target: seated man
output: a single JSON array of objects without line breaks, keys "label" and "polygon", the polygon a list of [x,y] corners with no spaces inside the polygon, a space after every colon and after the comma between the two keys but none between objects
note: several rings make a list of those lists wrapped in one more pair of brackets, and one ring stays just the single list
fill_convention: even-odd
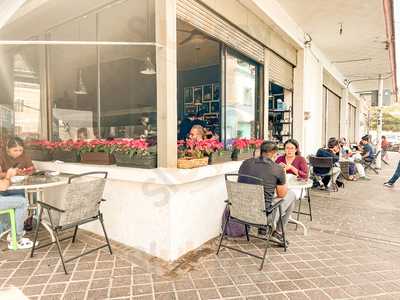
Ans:
[{"label": "seated man", "polygon": [[[33,247],[33,242],[27,238],[23,238],[24,232],[24,221],[26,217],[27,207],[27,202],[23,195],[12,195],[6,196],[0,195],[0,210],[4,210],[14,208],[15,210],[16,226],[18,246],[18,249],[27,249]],[[11,177],[16,175],[17,170],[13,168],[8,169],[5,177],[0,180],[0,191],[6,191],[10,183]],[[8,248],[11,249],[11,240],[9,235],[8,240]]]},{"label": "seated man", "polygon": [[340,149],[339,142],[335,137],[331,137],[328,141],[328,148],[321,148],[316,152],[316,157],[323,157],[332,158],[334,164],[333,169],[318,167],[314,168],[314,173],[317,177],[321,189],[336,190],[335,185],[336,185],[336,181],[341,172],[341,168],[337,165],[339,160],[339,153]]},{"label": "seated man", "polygon": [[363,148],[362,157],[365,161],[373,161],[374,157],[374,150],[370,142],[370,138],[369,135],[364,135],[361,140],[360,144],[361,144]]},{"label": "seated man", "polygon": [[357,145],[356,145],[352,147],[352,151],[350,152],[349,157],[348,156],[349,161],[353,162],[356,168],[359,175],[359,178],[362,180],[370,180],[370,178],[366,176],[364,167],[361,162],[362,162],[362,157]]},{"label": "seated man", "polygon": [[[271,237],[272,241],[277,242],[280,246],[284,246],[282,233],[286,226],[295,204],[296,196],[293,191],[288,190],[286,183],[286,176],[283,167],[276,163],[275,163],[278,147],[274,142],[266,141],[260,146],[260,157],[248,159],[243,162],[239,170],[239,174],[253,176],[262,179],[264,183],[265,200],[270,203],[272,202],[281,201],[282,217],[283,229],[278,221],[279,216],[275,214],[274,224],[276,228]],[[252,180],[244,177],[239,178],[239,182],[248,183],[253,183]],[[277,197],[282,199],[274,199],[275,191]],[[266,203],[267,207],[270,204]]]}]

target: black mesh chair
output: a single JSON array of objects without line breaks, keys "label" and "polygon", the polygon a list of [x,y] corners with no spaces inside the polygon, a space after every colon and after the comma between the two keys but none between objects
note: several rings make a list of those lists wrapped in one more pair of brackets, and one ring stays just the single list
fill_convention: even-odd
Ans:
[{"label": "black mesh chair", "polygon": [[[261,259],[260,271],[262,270],[269,245],[269,242],[273,232],[275,214],[279,213],[279,219],[282,229],[282,234],[284,241],[284,249],[286,252],[286,242],[282,219],[282,214],[280,202],[273,203],[265,200],[264,191],[263,180],[259,178],[251,176],[239,174],[226,174],[225,178],[228,195],[227,206],[228,215],[224,224],[216,255],[218,255],[221,247],[223,247],[245,254]],[[265,250],[262,256],[236,248],[230,246],[222,243],[226,233],[226,228],[229,220],[233,220],[244,225],[246,230],[247,241],[250,241],[250,236],[256,238],[261,239],[266,241],[266,245]],[[249,229],[251,226],[260,229],[264,229],[267,233],[267,238],[263,238],[259,236],[254,236],[249,234]],[[253,183],[246,183],[238,182],[239,178],[243,178]]]},{"label": "black mesh chair", "polygon": [[[322,177],[329,176],[333,179],[333,169],[334,165],[333,158],[331,157],[323,157],[309,156],[309,162],[311,169],[311,174],[313,178],[318,179],[318,177]],[[316,168],[320,168],[327,169],[328,171],[324,173],[319,173],[315,171]],[[334,187],[335,191],[339,191],[337,185],[333,181],[332,186]]]},{"label": "black mesh chair", "polygon": [[363,159],[362,163],[366,172],[369,169],[376,173],[377,174],[379,174],[378,169],[376,166],[376,162],[378,157],[381,152],[382,151],[377,151],[377,153],[370,159]]}]

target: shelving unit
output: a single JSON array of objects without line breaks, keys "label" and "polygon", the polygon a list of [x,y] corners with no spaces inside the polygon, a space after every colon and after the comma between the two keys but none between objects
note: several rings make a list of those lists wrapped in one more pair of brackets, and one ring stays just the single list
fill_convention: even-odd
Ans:
[{"label": "shelving unit", "polygon": [[292,110],[290,106],[289,109],[279,109],[275,106],[277,106],[277,99],[282,98],[281,94],[270,95],[269,108],[269,122],[270,134],[274,140],[278,143],[279,148],[283,149],[283,143],[287,140],[293,137],[293,127]]}]

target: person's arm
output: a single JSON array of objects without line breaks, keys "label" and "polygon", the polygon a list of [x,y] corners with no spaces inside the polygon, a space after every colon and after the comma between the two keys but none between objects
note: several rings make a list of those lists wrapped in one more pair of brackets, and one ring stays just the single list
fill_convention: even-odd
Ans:
[{"label": "person's arm", "polygon": [[308,178],[308,166],[306,160],[302,157],[298,157],[299,162],[298,164],[297,173],[298,171],[297,176],[301,178],[306,179]]},{"label": "person's arm", "polygon": [[3,178],[5,179],[0,180],[0,191],[5,191],[10,186],[11,182],[11,177],[15,176],[16,174],[16,169],[14,169],[10,168],[7,172],[5,177]]}]

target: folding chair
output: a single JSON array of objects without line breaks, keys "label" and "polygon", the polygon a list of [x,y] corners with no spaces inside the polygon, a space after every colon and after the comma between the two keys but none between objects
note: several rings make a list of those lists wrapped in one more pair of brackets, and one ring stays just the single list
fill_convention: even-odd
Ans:
[{"label": "folding chair", "polygon": [[[333,169],[334,165],[332,157],[323,157],[309,156],[309,162],[311,171],[311,175],[312,177],[317,179],[320,177],[331,176],[331,180],[333,177]],[[321,173],[316,173],[314,169],[319,168],[329,169],[329,171],[319,174]],[[336,183],[332,182],[332,186],[334,187],[335,191],[338,191],[338,187],[337,187]]]},{"label": "folding chair", "polygon": [[[269,245],[270,238],[273,232],[275,213],[279,213],[281,227],[283,230],[282,214],[280,202],[274,204],[270,201],[265,201],[263,180],[259,178],[251,176],[239,174],[226,174],[225,179],[228,195],[227,206],[228,212],[229,210],[228,216],[224,224],[218,247],[217,254],[218,255],[221,247],[223,247],[245,254],[261,259],[260,271],[262,270]],[[250,241],[250,236],[256,238],[261,239],[266,241],[266,246],[262,257],[258,255],[238,249],[222,243],[226,233],[226,229],[227,225],[230,220],[233,220],[244,225],[246,230],[246,235],[247,241]],[[248,230],[251,226],[264,229],[267,233],[267,238],[263,238],[258,236],[250,235]],[[251,180],[255,184],[244,183],[238,182],[229,178],[246,178]],[[284,229],[282,233],[284,241],[284,249],[286,252],[286,241]]]},{"label": "folding chair", "polygon": [[[111,246],[106,232],[100,207],[101,202],[106,200],[102,198],[107,176],[107,172],[90,172],[77,175],[71,176],[66,185],[53,187],[45,189],[43,201],[36,201],[40,205],[40,209],[35,233],[33,246],[31,252],[32,258],[35,250],[52,245],[56,243],[65,274],[68,274],[66,268],[66,263],[105,247],[108,247],[110,254],[112,254]],[[75,240],[79,226],[97,220],[100,222],[105,236],[106,243],[96,248],[87,251],[81,254],[65,260],[61,248],[60,241],[66,240],[72,238],[72,244]],[[56,241],[35,247],[38,236],[39,228],[41,221],[47,223],[51,229]],[[73,228],[75,229],[73,235],[60,239],[59,234],[64,231]],[[94,177],[89,175],[101,175],[104,177]],[[43,216],[43,210],[47,211],[47,216]]]},{"label": "folding chair", "polygon": [[381,151],[377,151],[377,153],[371,158],[373,159],[367,159],[369,160],[363,159],[362,163],[365,169],[365,171],[369,169],[376,173],[377,174],[379,174],[378,169],[376,166],[376,161]]}]

